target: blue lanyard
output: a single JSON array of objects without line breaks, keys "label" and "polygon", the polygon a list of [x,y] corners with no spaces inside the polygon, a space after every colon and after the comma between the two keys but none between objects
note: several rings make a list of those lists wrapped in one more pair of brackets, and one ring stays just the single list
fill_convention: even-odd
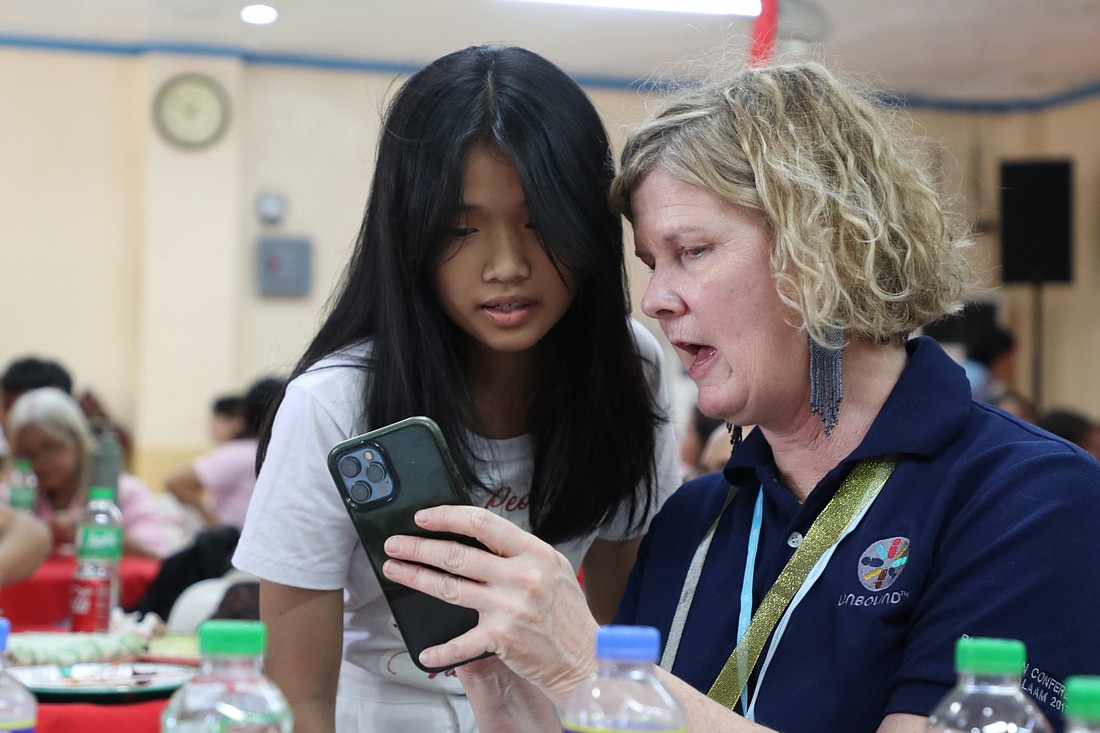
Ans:
[{"label": "blue lanyard", "polygon": [[[753,607],[753,592],[755,564],[758,549],[762,523],[763,485],[761,486],[755,504],[748,540],[746,560],[740,597],[740,608],[737,637],[738,643],[744,636],[750,624]],[[742,694],[743,708],[749,710],[747,684]]]},{"label": "blue lanyard", "polygon": [[[833,545],[818,559],[784,613],[772,636],[767,653],[758,673],[756,689],[750,701],[747,682],[741,698],[745,719],[755,723],[755,703],[771,661],[793,613],[810,589],[823,574],[837,546],[861,521],[877,497],[877,491],[850,522]],[[743,579],[738,629],[738,641],[743,637],[750,623],[753,605],[752,591],[755,562],[761,529],[763,486],[756,501],[749,535],[745,570]]]}]

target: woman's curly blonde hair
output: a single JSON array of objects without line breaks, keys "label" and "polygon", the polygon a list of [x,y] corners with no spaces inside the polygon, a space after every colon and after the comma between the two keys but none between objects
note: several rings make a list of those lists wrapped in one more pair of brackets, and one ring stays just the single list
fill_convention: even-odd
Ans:
[{"label": "woman's curly blonde hair", "polygon": [[843,84],[819,63],[803,62],[745,70],[727,81],[674,93],[659,111],[629,137],[622,158],[622,169],[612,187],[613,200],[627,218],[632,218],[629,196],[647,172],[658,168],[727,200],[760,212],[775,238],[771,264],[781,299],[798,314],[811,337],[824,346],[836,346],[824,334],[838,328],[849,338],[860,337],[882,342],[903,340],[911,332],[961,308],[967,284],[968,226],[947,209],[934,176],[874,101]]}]

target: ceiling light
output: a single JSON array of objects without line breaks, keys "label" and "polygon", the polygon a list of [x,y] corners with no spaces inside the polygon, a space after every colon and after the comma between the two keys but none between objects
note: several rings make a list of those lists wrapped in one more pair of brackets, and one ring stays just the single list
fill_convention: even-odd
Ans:
[{"label": "ceiling light", "polygon": [[272,24],[278,18],[278,11],[272,6],[260,4],[253,4],[243,7],[240,13],[240,19],[246,23],[260,25]]},{"label": "ceiling light", "polygon": [[642,10],[664,11],[723,15],[733,15],[756,16],[761,13],[761,0],[523,0],[521,1],[585,6]]}]

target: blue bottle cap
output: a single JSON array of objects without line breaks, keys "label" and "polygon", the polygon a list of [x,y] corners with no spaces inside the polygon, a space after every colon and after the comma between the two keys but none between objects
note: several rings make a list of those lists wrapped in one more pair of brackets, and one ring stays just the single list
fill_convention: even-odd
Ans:
[{"label": "blue bottle cap", "polygon": [[657,660],[660,642],[659,632],[654,627],[640,626],[606,625],[598,629],[596,639],[596,654],[599,659],[621,661],[653,662]]},{"label": "blue bottle cap", "polygon": [[9,618],[4,617],[0,617],[0,653],[3,653],[6,649],[11,626]]}]

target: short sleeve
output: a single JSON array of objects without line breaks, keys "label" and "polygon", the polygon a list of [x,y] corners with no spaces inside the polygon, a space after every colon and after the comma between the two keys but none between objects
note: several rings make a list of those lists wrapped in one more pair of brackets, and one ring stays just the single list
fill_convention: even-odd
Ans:
[{"label": "short sleeve", "polygon": [[318,590],[331,590],[344,587],[357,538],[326,466],[327,455],[337,443],[350,437],[355,426],[344,401],[357,395],[356,387],[339,381],[338,372],[349,370],[329,369],[320,375],[307,373],[290,384],[274,420],[271,437],[255,487],[233,563],[237,568],[265,579],[287,585]]}]

